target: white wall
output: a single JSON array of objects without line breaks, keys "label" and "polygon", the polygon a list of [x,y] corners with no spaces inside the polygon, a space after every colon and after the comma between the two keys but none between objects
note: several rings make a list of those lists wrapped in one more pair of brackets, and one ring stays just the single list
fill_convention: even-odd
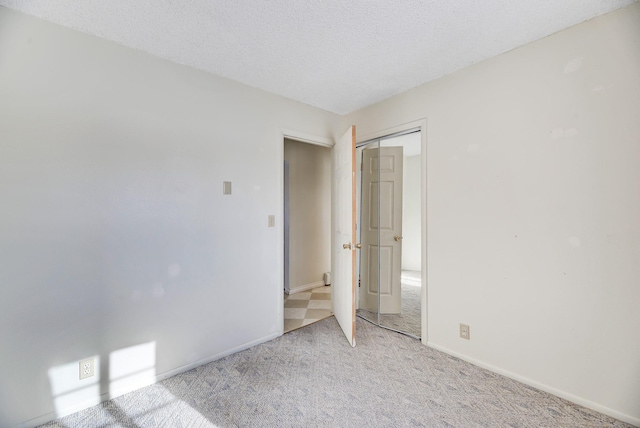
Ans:
[{"label": "white wall", "polygon": [[421,186],[421,155],[404,156],[403,169],[403,216],[402,225],[403,229],[402,233],[403,237],[402,242],[402,270],[421,271],[421,200],[420,196]]},{"label": "white wall", "polygon": [[[428,117],[428,338],[430,344],[640,425],[640,341],[634,339],[640,326],[640,191],[640,53],[640,5],[634,5],[578,26],[349,115],[337,126],[333,115],[0,8],[0,286],[0,426],[34,425],[56,416],[54,403],[64,412],[101,392],[114,391],[108,372],[124,352],[137,353],[157,376],[167,375],[231,351],[276,336],[281,329],[282,127],[324,137],[344,132],[346,124],[357,123],[360,135]],[[74,393],[77,362],[88,355],[99,355],[101,383]],[[458,322],[471,324],[471,342],[457,338]],[[233,181],[233,196],[221,196],[221,181]],[[267,214],[276,214],[278,227],[267,229]]]},{"label": "white wall", "polygon": [[[337,116],[51,24],[0,7],[0,289],[0,426],[33,425],[97,401],[98,394],[126,389],[127,376],[116,383],[109,378],[122,375],[122,370],[144,368],[139,384],[180,371],[221,355],[279,335],[282,328],[282,128],[329,138]],[[78,382],[78,360],[95,355],[101,359],[99,386],[94,379]],[[233,195],[222,196],[222,181],[233,182]],[[277,228],[267,228],[267,215],[276,214]],[[138,355],[139,365],[122,355]],[[130,361],[128,367],[116,367],[119,360]]]},{"label": "white wall", "polygon": [[289,161],[290,229],[290,266],[289,279],[291,292],[310,287],[323,285],[323,273],[331,271],[331,150],[320,146],[293,141],[285,139],[284,158]]},{"label": "white wall", "polygon": [[[343,122],[357,124],[359,136],[427,117],[427,203],[428,341],[430,345],[534,384],[614,416],[640,424],[640,199],[640,4],[636,4],[546,38],[351,114]],[[458,338],[458,323],[471,325],[471,341]]]}]

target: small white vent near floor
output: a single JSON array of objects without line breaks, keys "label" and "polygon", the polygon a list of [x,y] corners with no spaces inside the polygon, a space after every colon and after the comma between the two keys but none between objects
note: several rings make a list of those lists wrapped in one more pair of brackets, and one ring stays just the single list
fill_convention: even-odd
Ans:
[{"label": "small white vent near floor", "polygon": [[325,285],[330,285],[331,283],[331,273],[329,272],[325,272],[323,276],[323,280]]}]

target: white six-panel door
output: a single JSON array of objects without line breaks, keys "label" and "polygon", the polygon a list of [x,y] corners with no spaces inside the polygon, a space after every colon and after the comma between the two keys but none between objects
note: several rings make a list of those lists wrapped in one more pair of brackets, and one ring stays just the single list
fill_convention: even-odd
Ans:
[{"label": "white six-panel door", "polygon": [[361,282],[360,299],[360,307],[377,313],[379,299],[380,314],[397,314],[401,312],[401,272],[402,250],[402,206],[403,172],[403,147],[382,147],[363,150],[362,181],[362,197],[361,206],[362,214],[361,235],[362,245],[360,278]]}]

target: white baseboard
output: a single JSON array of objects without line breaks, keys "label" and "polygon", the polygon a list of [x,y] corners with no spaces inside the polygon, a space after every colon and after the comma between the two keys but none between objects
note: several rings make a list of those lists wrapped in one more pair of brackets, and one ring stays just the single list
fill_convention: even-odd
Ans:
[{"label": "white baseboard", "polygon": [[316,282],[290,288],[289,293],[289,294],[293,294],[302,292],[325,285],[323,281],[318,281]]},{"label": "white baseboard", "polygon": [[518,381],[538,389],[544,391],[582,406],[612,417],[635,426],[640,427],[640,419],[623,413],[564,391],[555,388],[528,378],[467,356],[428,341],[425,345],[475,365]]},{"label": "white baseboard", "polygon": [[101,394],[98,401],[94,399],[80,403],[68,408],[63,409],[59,412],[52,412],[26,421],[13,426],[10,428],[33,428],[51,421],[77,412],[125,394],[159,382],[168,378],[208,363],[268,341],[282,335],[276,332],[263,337],[199,360],[191,363],[168,371],[158,375],[153,376],[131,383],[116,390],[112,390]]}]

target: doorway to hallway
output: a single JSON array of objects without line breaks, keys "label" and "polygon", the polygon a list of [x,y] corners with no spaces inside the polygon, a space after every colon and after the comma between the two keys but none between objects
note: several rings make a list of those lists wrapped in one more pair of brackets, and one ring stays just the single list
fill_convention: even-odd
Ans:
[{"label": "doorway to hallway", "polygon": [[[333,205],[331,209],[335,224],[345,223],[344,214],[348,217],[353,213],[353,232],[343,236],[333,229],[330,237],[337,242],[332,248],[331,257],[335,257],[339,254],[353,254],[353,281],[349,280],[347,284],[336,280],[336,273],[332,272],[332,288],[331,299],[332,305],[342,308],[341,301],[336,296],[342,288],[350,288],[353,283],[353,322],[355,328],[356,304],[356,291],[358,283],[355,270],[356,262],[356,254],[360,254],[358,238],[355,231],[356,211],[356,182],[355,152],[356,142],[355,127],[352,126],[346,134],[335,141],[324,137],[317,137],[293,131],[283,131],[283,140],[289,138],[302,142],[331,149],[334,167],[347,159],[349,164],[354,163],[347,181],[334,171],[330,189]],[[419,294],[419,309],[420,327],[418,335],[404,333],[419,339],[425,344],[427,343],[427,307],[426,302],[427,292],[426,273],[424,268],[426,265],[426,118],[367,134],[360,138],[361,143],[376,140],[382,140],[390,136],[399,136],[420,130],[419,155],[414,157],[419,177],[417,189],[420,198],[413,198],[418,210],[402,209],[406,212],[414,211],[420,230],[409,235],[403,233],[403,240],[410,236],[417,242],[420,251],[417,256],[420,264],[419,270],[402,266],[401,283],[413,283],[415,294]],[[349,199],[353,198],[353,205],[342,206],[334,201],[342,189],[348,187],[353,174],[353,193],[349,192]],[[348,141],[353,148],[353,155],[336,150],[339,144],[342,148],[342,140],[349,136],[353,137]],[[283,298],[280,304],[280,310],[284,310],[284,294],[281,287],[279,298]],[[388,326],[373,319],[374,324],[397,331],[393,326]],[[355,335],[350,335],[345,332],[350,343],[355,347]],[[412,198],[404,198],[407,202]],[[348,209],[349,213],[342,213]],[[336,269],[332,264],[332,271]],[[402,310],[405,314],[409,311]],[[333,314],[338,318],[338,313]],[[284,325],[284,315],[282,317]]]},{"label": "doorway to hallway", "polygon": [[285,138],[284,143],[284,291],[284,333],[291,330],[332,315],[331,309],[331,287],[325,287],[326,278],[330,278],[331,264],[331,148]]}]

